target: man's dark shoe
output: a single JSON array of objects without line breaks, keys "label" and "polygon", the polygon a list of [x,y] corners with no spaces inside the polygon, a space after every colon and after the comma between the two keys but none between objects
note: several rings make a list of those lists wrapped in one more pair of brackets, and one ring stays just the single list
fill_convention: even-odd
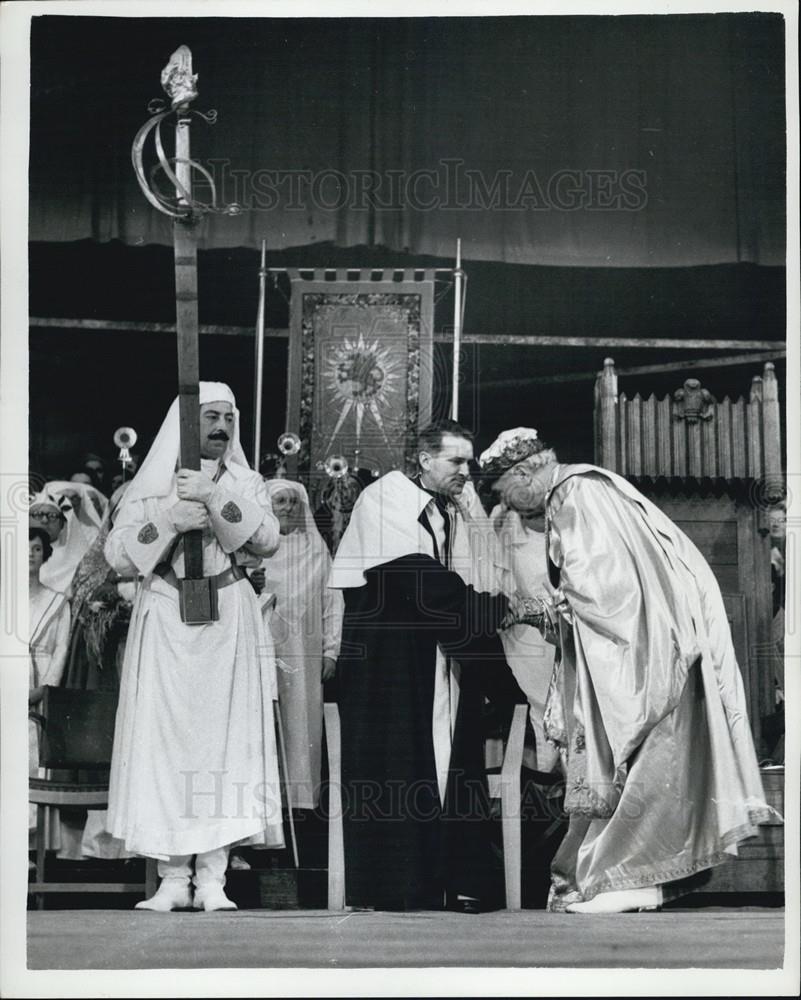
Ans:
[{"label": "man's dark shoe", "polygon": [[447,909],[452,912],[474,915],[479,914],[483,912],[480,898],[453,895],[449,895]]}]

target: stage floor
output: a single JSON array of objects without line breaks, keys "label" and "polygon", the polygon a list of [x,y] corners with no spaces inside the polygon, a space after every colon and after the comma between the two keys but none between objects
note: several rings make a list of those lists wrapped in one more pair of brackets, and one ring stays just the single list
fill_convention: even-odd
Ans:
[{"label": "stage floor", "polygon": [[531,910],[514,913],[502,911],[474,916],[430,912],[408,913],[243,910],[233,913],[182,913],[166,914],[113,910],[58,910],[28,913],[28,968],[86,970],[189,968],[354,968],[442,966],[450,967],[695,968],[771,969],[781,967],[784,947],[784,909],[751,906],[674,909],[665,912],[588,917]]}]

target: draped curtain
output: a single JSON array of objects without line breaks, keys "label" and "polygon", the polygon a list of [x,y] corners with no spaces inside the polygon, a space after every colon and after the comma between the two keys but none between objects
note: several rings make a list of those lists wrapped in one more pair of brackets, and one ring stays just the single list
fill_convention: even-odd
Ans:
[{"label": "draped curtain", "polygon": [[467,259],[559,266],[668,267],[745,262],[776,266],[784,263],[784,22],[780,15],[746,13],[678,16],[371,19],[120,18],[40,16],[33,19],[31,45],[30,237],[32,241],[121,240],[129,244],[171,243],[171,224],[144,200],[133,177],[129,147],[159,89],[160,70],[179,43],[192,48],[200,95],[193,107],[218,110],[217,125],[192,124],[193,156],[216,176],[222,200],[242,203],[249,210],[238,216],[211,215],[203,224],[201,247],[267,247],[275,250],[319,244],[385,246],[396,251],[452,257],[459,236]]}]

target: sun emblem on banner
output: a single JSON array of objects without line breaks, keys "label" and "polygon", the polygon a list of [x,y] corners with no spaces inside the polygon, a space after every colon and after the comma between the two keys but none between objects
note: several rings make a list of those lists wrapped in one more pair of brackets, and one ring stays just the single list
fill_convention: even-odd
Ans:
[{"label": "sun emblem on banner", "polygon": [[393,358],[389,347],[381,347],[378,340],[367,342],[361,332],[356,340],[345,339],[333,351],[327,362],[324,378],[328,387],[332,392],[335,406],[340,406],[336,424],[325,447],[327,451],[343,427],[349,415],[354,412],[356,445],[359,446],[365,414],[369,414],[382,434],[385,443],[389,445],[382,411],[386,409],[392,393],[398,386],[401,370],[400,358]]}]

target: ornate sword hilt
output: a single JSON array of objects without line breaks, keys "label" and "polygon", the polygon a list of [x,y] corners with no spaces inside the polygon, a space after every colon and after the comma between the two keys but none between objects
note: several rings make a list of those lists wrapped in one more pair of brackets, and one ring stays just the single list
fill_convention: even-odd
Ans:
[{"label": "ornate sword hilt", "polygon": [[[173,54],[161,74],[161,82],[170,102],[169,108],[162,97],[152,100],[147,107],[152,117],[138,130],[132,146],[132,162],[139,186],[149,203],[159,211],[173,218],[185,219],[213,213],[229,215],[240,215],[244,209],[238,203],[220,204],[213,175],[197,161],[188,157],[177,156],[167,157],[163,143],[161,125],[169,119],[174,121],[176,129],[187,127],[192,115],[196,115],[208,124],[215,125],[218,111],[212,109],[204,113],[188,107],[198,96],[196,85],[198,75],[192,73],[192,56],[188,47],[182,45]],[[208,184],[211,194],[210,201],[203,201],[193,196],[191,180],[193,170],[202,176]],[[153,132],[157,161],[147,174],[144,164],[144,147]],[[174,190],[166,195],[158,186],[157,175],[164,173]]]}]

